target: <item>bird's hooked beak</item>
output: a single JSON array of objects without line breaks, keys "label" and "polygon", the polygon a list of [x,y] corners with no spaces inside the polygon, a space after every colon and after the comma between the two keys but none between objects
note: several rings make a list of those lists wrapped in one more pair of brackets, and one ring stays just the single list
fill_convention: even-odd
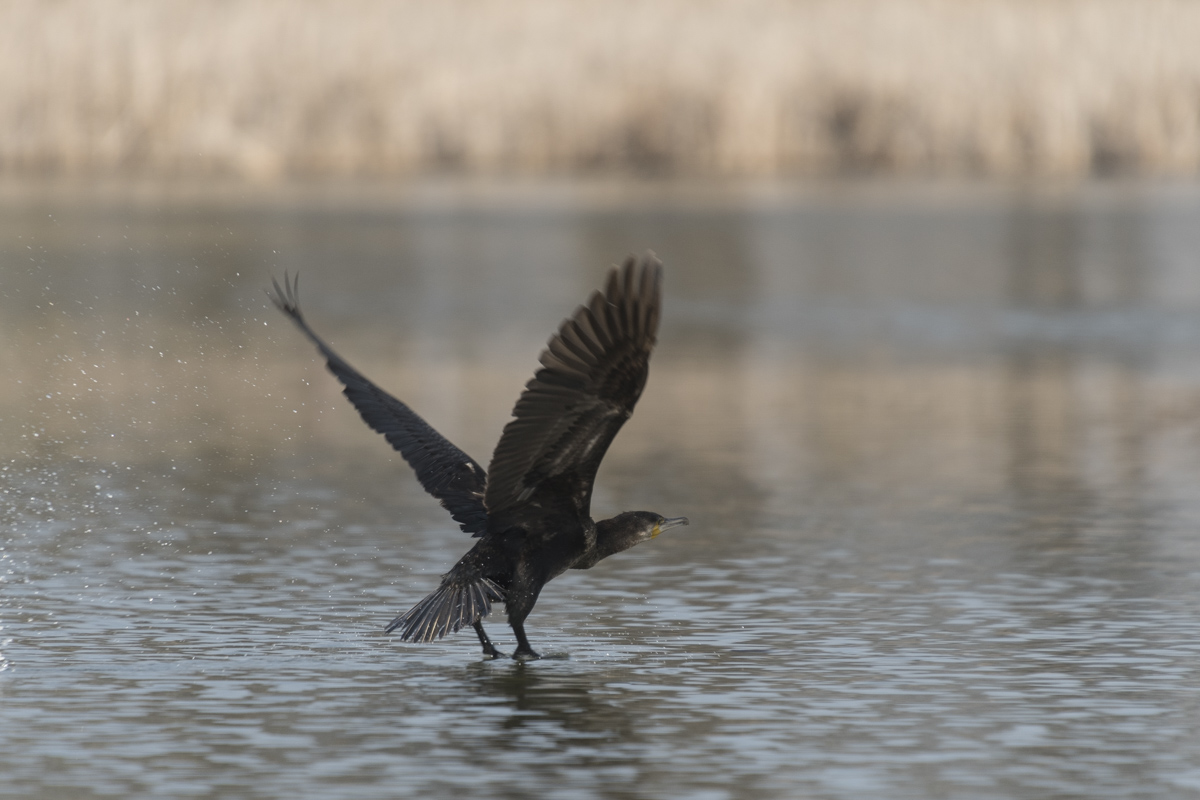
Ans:
[{"label": "bird's hooked beak", "polygon": [[672,528],[689,525],[689,520],[685,517],[679,517],[677,518],[664,518],[652,529],[650,537],[652,539],[656,537],[664,531]]}]

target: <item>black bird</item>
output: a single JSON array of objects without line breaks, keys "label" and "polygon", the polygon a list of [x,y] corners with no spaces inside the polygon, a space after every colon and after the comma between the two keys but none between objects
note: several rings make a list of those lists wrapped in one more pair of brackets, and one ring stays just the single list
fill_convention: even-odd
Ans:
[{"label": "black bird", "polygon": [[388,440],[413,468],[420,483],[477,542],[442,579],[438,589],[390,623],[386,631],[400,630],[402,639],[427,643],[470,624],[476,631],[486,656],[501,657],[481,625],[493,602],[503,601],[518,644],[513,659],[536,659],[523,626],[545,584],[569,568],[588,569],[601,560],[688,522],[687,518],[666,518],[654,512],[634,511],[596,522],[589,516],[594,477],[606,451],[643,392],[661,309],[662,264],[652,253],[631,257],[610,272],[604,292],[597,291],[560,326],[539,358],[541,365],[519,398],[497,446],[487,474],[479,464],[439,434],[404,403],[385,392],[341,359],[305,322],[298,304],[298,278],[274,284],[273,302],[316,345],[366,423]]}]

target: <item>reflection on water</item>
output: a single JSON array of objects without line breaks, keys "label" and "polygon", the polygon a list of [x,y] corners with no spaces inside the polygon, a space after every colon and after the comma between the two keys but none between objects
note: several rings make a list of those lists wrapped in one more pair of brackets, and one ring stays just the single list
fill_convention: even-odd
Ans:
[{"label": "reflection on water", "polygon": [[[1092,189],[1071,194],[831,187],[830,191],[578,195],[561,188],[484,197],[427,193],[330,203],[318,197],[188,201],[57,195],[0,206],[0,336],[4,548],[0,555],[0,796],[392,797],[471,791],[501,797],[1176,797],[1200,791],[1200,591],[1200,268],[1200,195],[1190,189]],[[536,646],[560,657],[523,665],[481,661],[472,635],[416,647],[381,635],[382,624],[422,595],[469,544],[380,440],[360,423],[305,342],[265,302],[269,274],[299,270],[308,317],[356,365],[404,398],[474,457],[485,461],[547,335],[622,254],[651,247],[668,263],[666,316],[646,395],[599,474],[596,514],[646,506],[691,517],[693,526],[548,586],[528,625]],[[491,633],[508,649],[511,635],[495,618]]]}]

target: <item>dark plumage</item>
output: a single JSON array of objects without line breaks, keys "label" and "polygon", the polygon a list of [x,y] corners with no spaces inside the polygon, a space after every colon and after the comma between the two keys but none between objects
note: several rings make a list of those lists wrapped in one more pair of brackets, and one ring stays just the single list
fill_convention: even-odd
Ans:
[{"label": "dark plumage", "polygon": [[271,299],[319,349],[365,422],[389,441],[413,468],[419,481],[478,542],[443,578],[438,589],[389,624],[387,631],[400,630],[403,640],[430,641],[469,625],[475,629],[486,655],[500,657],[481,625],[493,602],[503,601],[518,644],[514,659],[536,659],[522,626],[544,585],[569,568],[587,569],[606,557],[657,535],[663,530],[689,523],[685,517],[669,519],[652,512],[628,512],[594,523],[589,514],[594,475],[610,443],[631,413],[644,388],[661,309],[662,264],[650,253],[611,270],[604,292],[597,291],[564,322],[539,358],[542,365],[519,398],[495,450],[488,472],[438,433],[407,406],[358,373],[316,335],[303,318],[298,303],[298,279],[276,283]]}]

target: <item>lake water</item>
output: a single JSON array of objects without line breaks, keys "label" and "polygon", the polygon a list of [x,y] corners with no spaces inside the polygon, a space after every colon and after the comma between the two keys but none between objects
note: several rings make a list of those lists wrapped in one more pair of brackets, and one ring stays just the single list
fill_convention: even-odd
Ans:
[{"label": "lake water", "polygon": [[[402,190],[309,189],[271,194],[12,191],[0,195],[0,476],[0,797],[481,798],[1171,798],[1200,796],[1200,187],[1103,186],[1048,190],[833,185],[803,188],[426,186]],[[549,585],[526,625],[541,662],[485,661],[469,630],[432,645],[403,644],[382,626],[425,594],[470,543],[382,439],[361,423],[312,349],[263,296],[271,275],[298,271],[308,320],[345,356],[484,464],[547,336],[626,253],[653,248],[667,264],[664,317],[647,391],[599,472],[594,514],[646,508],[693,524]],[[507,652],[514,640],[498,612],[488,630]]]}]

